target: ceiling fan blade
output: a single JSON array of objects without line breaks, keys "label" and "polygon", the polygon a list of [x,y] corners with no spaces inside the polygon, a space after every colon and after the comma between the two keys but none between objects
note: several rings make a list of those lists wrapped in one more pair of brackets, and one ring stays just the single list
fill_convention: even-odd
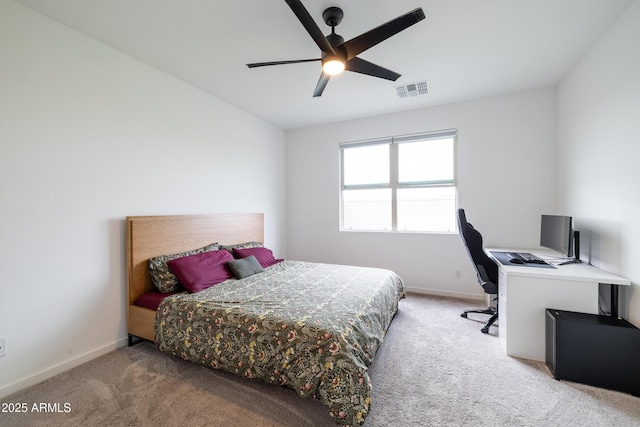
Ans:
[{"label": "ceiling fan blade", "polygon": [[346,50],[348,60],[353,58],[357,55],[364,51],[426,18],[422,8],[418,8],[379,26],[356,37],[348,41],[343,44]]},{"label": "ceiling fan blade", "polygon": [[345,69],[351,71],[393,81],[397,80],[401,75],[395,72],[362,59],[355,57],[348,61],[347,61]]},{"label": "ceiling fan blade", "polygon": [[247,64],[248,68],[253,68],[265,66],[279,65],[290,64],[301,63],[308,62],[321,61],[321,58],[317,58],[313,59],[290,60],[284,61],[275,61],[267,62],[253,63]]},{"label": "ceiling fan blade", "polygon": [[319,80],[316,86],[313,97],[320,97],[322,94],[330,78],[330,75],[323,72],[321,75]]},{"label": "ceiling fan blade", "polygon": [[333,48],[329,43],[320,29],[300,0],[285,0],[299,20],[323,53],[335,53]]}]

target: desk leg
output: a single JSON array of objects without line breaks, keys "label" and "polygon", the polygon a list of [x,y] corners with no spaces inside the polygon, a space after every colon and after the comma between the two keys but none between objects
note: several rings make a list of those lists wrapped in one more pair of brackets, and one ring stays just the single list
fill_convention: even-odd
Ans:
[{"label": "desk leg", "polygon": [[619,314],[618,313],[618,293],[619,293],[618,289],[618,285],[612,284],[611,285],[611,313],[611,317],[617,318]]}]

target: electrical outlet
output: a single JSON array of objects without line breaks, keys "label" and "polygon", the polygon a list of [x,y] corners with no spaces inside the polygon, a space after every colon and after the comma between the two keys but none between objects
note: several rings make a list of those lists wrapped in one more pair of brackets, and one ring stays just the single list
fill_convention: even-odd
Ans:
[{"label": "electrical outlet", "polygon": [[0,357],[5,356],[6,354],[6,338],[0,338]]},{"label": "electrical outlet", "polygon": [[461,278],[461,270],[455,270],[455,278],[459,278],[457,279]]}]

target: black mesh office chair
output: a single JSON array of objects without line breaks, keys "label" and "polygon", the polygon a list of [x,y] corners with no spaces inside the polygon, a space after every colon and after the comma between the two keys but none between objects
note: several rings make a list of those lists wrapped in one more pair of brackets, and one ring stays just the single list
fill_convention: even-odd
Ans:
[{"label": "black mesh office chair", "polygon": [[[487,294],[494,295],[498,293],[498,265],[483,251],[483,243],[481,234],[470,224],[467,222],[464,209],[458,209],[457,216],[459,233],[465,245],[468,254],[473,263],[476,270],[479,283]],[[496,308],[490,307],[483,310],[467,310],[460,315],[466,319],[468,313],[478,313],[492,315],[481,330],[484,333],[488,333],[490,327],[498,318],[497,303]]]}]

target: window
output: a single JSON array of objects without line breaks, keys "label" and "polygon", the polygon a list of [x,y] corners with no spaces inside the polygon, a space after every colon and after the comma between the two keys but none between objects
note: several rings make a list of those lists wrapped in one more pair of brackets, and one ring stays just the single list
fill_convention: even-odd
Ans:
[{"label": "window", "polygon": [[340,144],[341,174],[341,230],[376,231],[443,232],[455,232],[456,182],[456,154],[457,130],[447,130],[422,134]]}]

